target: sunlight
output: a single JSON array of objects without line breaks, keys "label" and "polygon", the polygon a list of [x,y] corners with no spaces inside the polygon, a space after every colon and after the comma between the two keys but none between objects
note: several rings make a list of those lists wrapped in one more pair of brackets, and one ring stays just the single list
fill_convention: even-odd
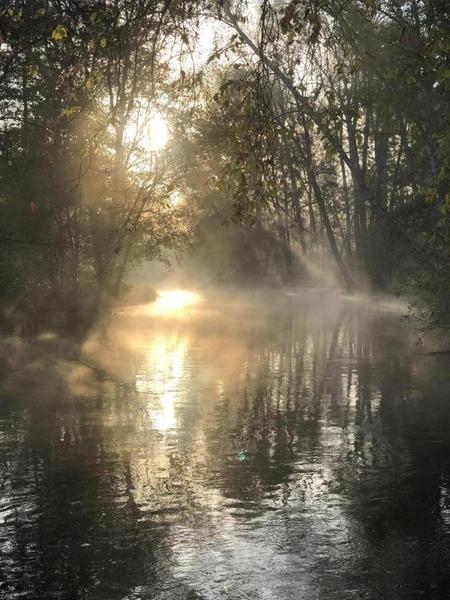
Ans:
[{"label": "sunlight", "polygon": [[159,292],[158,298],[152,306],[152,313],[162,315],[174,313],[196,304],[198,302],[199,298],[198,294],[184,290],[173,290],[169,291],[163,291]]},{"label": "sunlight", "polygon": [[157,151],[165,147],[167,143],[169,137],[169,133],[166,121],[160,113],[158,113],[152,117],[149,122],[148,129],[146,144],[150,151]]},{"label": "sunlight", "polygon": [[132,121],[127,124],[124,133],[124,138],[126,143],[133,144],[137,147],[150,152],[157,152],[165,147],[169,138],[169,132],[166,120],[161,113],[157,112],[152,114],[151,116],[143,117],[138,113],[137,117]]},{"label": "sunlight", "polygon": [[162,394],[159,400],[160,405],[160,409],[152,414],[153,425],[161,434],[171,429],[174,429],[176,425],[175,404],[176,395],[174,391],[168,390]]},{"label": "sunlight", "polygon": [[178,190],[174,190],[170,195],[169,198],[170,202],[173,207],[177,207],[182,201],[183,199],[182,195]]},{"label": "sunlight", "polygon": [[148,415],[155,429],[162,434],[170,430],[176,428],[177,422],[175,410],[175,404],[178,397],[183,378],[186,349],[186,340],[175,337],[161,336],[155,339],[148,352],[145,367],[142,372],[136,379],[136,388],[139,393],[149,394]]},{"label": "sunlight", "polygon": [[156,316],[161,318],[170,317],[175,317],[179,318],[185,316],[183,313],[185,310],[186,316],[190,314],[188,310],[199,303],[201,299],[201,295],[197,293],[180,289],[170,290],[159,291],[156,301],[148,301],[135,305],[124,307],[119,311],[129,316],[140,317]]}]

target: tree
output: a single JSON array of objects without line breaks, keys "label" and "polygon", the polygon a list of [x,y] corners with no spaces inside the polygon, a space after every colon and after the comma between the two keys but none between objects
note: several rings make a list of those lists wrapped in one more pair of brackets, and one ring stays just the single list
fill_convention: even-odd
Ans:
[{"label": "tree", "polygon": [[163,157],[148,147],[148,129],[170,92],[167,81],[171,58],[166,49],[178,36],[178,20],[183,17],[185,7],[181,4],[169,14],[167,2],[130,2],[98,3],[71,3],[51,1],[37,5],[19,1],[3,12],[2,83],[1,99],[4,117],[1,135],[2,229],[0,239],[6,250],[1,266],[2,288],[11,290],[11,297],[20,297],[22,303],[50,313],[62,306],[62,314],[56,318],[76,323],[82,316],[89,325],[102,303],[118,291],[131,258],[160,256],[164,249],[178,243],[186,234],[186,220],[169,200],[175,174],[169,156]]}]

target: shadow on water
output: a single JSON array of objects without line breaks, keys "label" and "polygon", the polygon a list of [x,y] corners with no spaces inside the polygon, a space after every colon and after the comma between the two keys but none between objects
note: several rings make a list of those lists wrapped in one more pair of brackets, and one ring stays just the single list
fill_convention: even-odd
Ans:
[{"label": "shadow on water", "polygon": [[3,359],[0,412],[0,594],[7,599],[243,599],[384,599],[443,598],[450,587],[450,438],[449,369],[445,358],[417,358],[412,354],[408,334],[395,313],[328,294],[254,294],[239,298],[213,293],[182,304],[173,297],[157,312],[147,305],[118,313],[108,331],[92,335],[83,348],[80,364],[59,354],[12,344]]}]

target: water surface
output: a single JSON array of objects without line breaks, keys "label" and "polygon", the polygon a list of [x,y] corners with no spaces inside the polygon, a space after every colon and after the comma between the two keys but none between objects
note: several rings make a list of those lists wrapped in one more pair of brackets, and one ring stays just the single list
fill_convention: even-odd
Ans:
[{"label": "water surface", "polygon": [[289,295],[281,293],[235,297],[231,294],[167,295],[151,306],[128,307],[86,343],[80,359],[67,342],[45,337],[32,345],[8,340],[3,345],[0,406],[0,597],[8,599],[120,600],[207,599],[313,600],[446,598],[450,587],[450,372],[446,357],[420,358],[397,312],[379,303],[334,297],[328,292]]}]

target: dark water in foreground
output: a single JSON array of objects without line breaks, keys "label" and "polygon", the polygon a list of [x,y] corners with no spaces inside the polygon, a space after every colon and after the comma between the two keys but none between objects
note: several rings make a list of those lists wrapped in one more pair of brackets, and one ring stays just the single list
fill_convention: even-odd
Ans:
[{"label": "dark water in foreground", "polygon": [[168,294],[155,309],[136,308],[116,317],[110,331],[91,340],[84,349],[83,367],[70,360],[55,340],[44,339],[31,348],[8,340],[2,356],[0,411],[0,598],[117,600],[209,599],[312,600],[450,598],[450,371],[448,359],[412,356],[413,348],[397,314],[357,302],[316,294],[303,298],[279,295],[234,301],[217,295],[200,298]]}]

